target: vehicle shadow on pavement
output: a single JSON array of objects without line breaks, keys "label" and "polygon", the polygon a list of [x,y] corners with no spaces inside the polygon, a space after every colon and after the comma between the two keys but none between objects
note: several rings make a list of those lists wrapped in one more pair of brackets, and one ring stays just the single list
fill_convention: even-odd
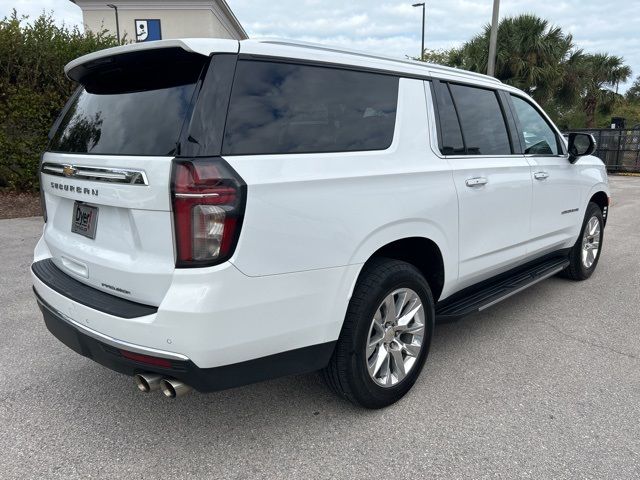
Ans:
[{"label": "vehicle shadow on pavement", "polygon": [[[175,399],[165,398],[159,390],[145,394],[138,392],[132,378],[114,373],[86,359],[82,359],[60,346],[64,357],[65,379],[54,377],[45,389],[62,408],[57,408],[53,414],[68,418],[59,419],[68,425],[78,424],[72,420],[78,415],[77,406],[81,404],[84,417],[83,428],[91,427],[114,435],[113,441],[127,432],[116,427],[121,424],[136,431],[136,435],[158,435],[169,430],[175,435],[209,435],[216,431],[221,432],[240,429],[257,438],[288,433],[283,428],[288,422],[293,425],[314,423],[313,419],[322,422],[348,417],[355,421],[359,418],[380,418],[397,407],[376,411],[361,409],[334,395],[325,385],[319,373],[286,377],[223,391],[204,394],[193,392],[186,396]],[[509,328],[521,320],[507,312],[521,303],[530,302],[536,295],[534,288],[515,299],[510,299],[486,313],[474,315],[453,323],[437,325],[429,358],[414,390],[400,402],[398,408],[407,403],[427,403],[429,389],[436,387],[438,382],[449,382],[447,372],[455,372],[455,364],[468,357],[474,343],[482,346],[482,339]],[[109,415],[112,430],[105,427],[105,415]]]}]

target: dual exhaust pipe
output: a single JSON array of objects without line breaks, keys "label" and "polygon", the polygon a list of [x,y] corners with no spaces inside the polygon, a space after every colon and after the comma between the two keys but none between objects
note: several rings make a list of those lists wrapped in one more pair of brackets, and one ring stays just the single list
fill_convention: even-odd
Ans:
[{"label": "dual exhaust pipe", "polygon": [[178,380],[171,378],[165,378],[159,375],[150,373],[143,373],[141,374],[137,374],[134,378],[137,386],[140,391],[146,393],[157,390],[160,390],[166,397],[173,398],[179,397],[185,395],[191,391],[191,387]]}]

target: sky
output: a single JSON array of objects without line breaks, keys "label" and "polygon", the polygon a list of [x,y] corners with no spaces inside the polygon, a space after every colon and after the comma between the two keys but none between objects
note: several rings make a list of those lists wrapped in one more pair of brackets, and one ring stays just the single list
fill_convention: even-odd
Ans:
[{"label": "sky", "polygon": [[[250,37],[271,36],[317,42],[399,57],[418,56],[420,52],[421,20],[421,9],[410,6],[415,0],[226,0]],[[500,17],[529,13],[535,13],[573,35],[575,44],[588,52],[604,52],[622,56],[633,71],[632,79],[640,74],[640,0],[501,0]],[[493,0],[426,0],[426,47],[430,49],[445,49],[460,45],[477,33],[491,20]],[[15,7],[19,14],[34,16],[44,10],[52,12],[57,22],[82,26],[81,9],[68,0],[0,0],[0,16],[6,15]],[[620,87],[622,92],[630,85],[630,81]]]}]

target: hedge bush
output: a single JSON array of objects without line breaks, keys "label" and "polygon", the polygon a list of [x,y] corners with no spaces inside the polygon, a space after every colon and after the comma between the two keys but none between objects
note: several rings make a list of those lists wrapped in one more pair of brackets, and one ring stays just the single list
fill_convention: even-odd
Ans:
[{"label": "hedge bush", "polygon": [[37,169],[41,153],[46,149],[48,132],[55,119],[76,86],[65,77],[63,69],[68,62],[84,54],[117,45],[116,37],[105,31],[95,33],[89,32],[83,33],[76,27],[56,26],[50,14],[43,13],[32,22],[25,16],[19,17],[15,11],[0,21],[0,186],[19,191],[29,191],[38,189]]}]

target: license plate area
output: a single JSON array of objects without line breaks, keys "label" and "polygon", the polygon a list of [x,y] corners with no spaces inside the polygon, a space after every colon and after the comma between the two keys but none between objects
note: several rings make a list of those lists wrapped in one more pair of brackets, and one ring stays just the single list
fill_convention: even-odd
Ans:
[{"label": "license plate area", "polygon": [[73,215],[71,229],[72,232],[86,237],[95,240],[98,217],[98,207],[92,206],[75,200],[73,210]]}]

